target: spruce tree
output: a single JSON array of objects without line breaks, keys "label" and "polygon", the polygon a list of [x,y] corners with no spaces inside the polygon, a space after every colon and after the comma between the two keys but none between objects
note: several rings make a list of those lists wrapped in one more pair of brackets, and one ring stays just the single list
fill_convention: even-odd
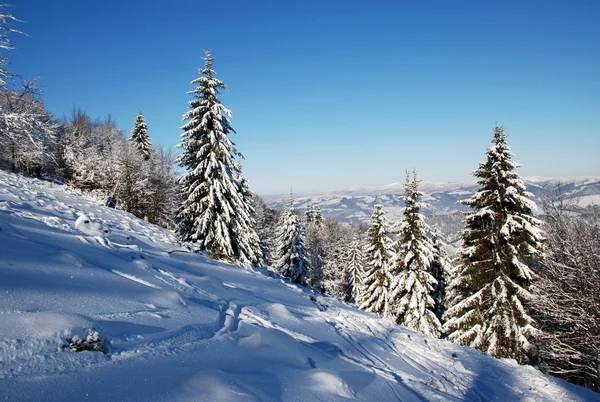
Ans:
[{"label": "spruce tree", "polygon": [[192,81],[196,88],[188,93],[195,96],[189,103],[190,110],[182,116],[188,122],[182,126],[183,132],[179,146],[184,151],[178,158],[179,165],[188,169],[180,181],[185,199],[177,215],[178,225],[177,232],[183,241],[196,242],[200,250],[207,250],[213,259],[237,263],[249,266],[259,264],[257,258],[261,250],[254,250],[256,233],[252,225],[250,200],[244,194],[241,170],[235,160],[242,157],[228,136],[234,132],[230,122],[231,113],[218,99],[219,92],[227,87],[216,78],[212,66],[214,61],[209,51],[205,51],[205,67],[199,71],[201,76]]},{"label": "spruce tree", "polygon": [[318,208],[314,209],[314,222],[319,226],[323,224],[324,219],[321,213],[320,208],[321,207],[316,207]]},{"label": "spruce tree", "polygon": [[149,160],[151,155],[152,147],[150,142],[150,138],[148,134],[148,129],[144,118],[141,111],[140,111],[137,116],[129,139],[135,146],[138,151],[142,156],[145,161]]},{"label": "spruce tree", "polygon": [[382,316],[387,315],[389,306],[389,288],[392,278],[390,272],[390,261],[392,257],[391,242],[388,232],[388,227],[384,210],[382,204],[377,204],[371,218],[371,225],[367,233],[367,242],[365,252],[365,263],[367,267],[363,281],[364,285],[363,292],[358,303],[361,308],[378,314]]},{"label": "spruce tree", "polygon": [[397,240],[394,245],[395,256],[392,262],[392,268],[393,280],[390,287],[391,309],[391,315],[398,324],[438,338],[441,333],[441,324],[433,311],[435,302],[431,296],[436,281],[428,271],[430,265],[433,258],[433,246],[427,237],[428,229],[424,216],[420,212],[421,204],[419,200],[422,195],[419,191],[416,171],[413,171],[413,178],[410,182],[410,176],[407,170],[405,188],[405,206]]},{"label": "spruce tree", "polygon": [[309,256],[304,246],[304,229],[301,223],[293,205],[293,199],[290,199],[290,207],[282,215],[280,219],[276,253],[277,262],[275,268],[285,277],[296,283],[306,286],[310,268]]},{"label": "spruce tree", "polygon": [[308,205],[308,206],[305,212],[305,220],[307,224],[313,223],[315,219],[315,211],[312,205]]},{"label": "spruce tree", "polygon": [[[254,206],[254,195],[248,184],[247,180],[243,177],[241,165],[237,165],[237,178],[239,185],[242,201],[241,205],[245,208],[245,213],[240,215],[240,219],[244,220],[234,226],[234,234],[235,238],[245,239],[245,241],[238,242],[239,246],[242,250],[239,254],[240,258],[239,262],[243,265],[248,266],[255,266],[264,263],[264,255],[261,246],[261,242],[256,230],[256,212]],[[247,230],[251,228],[254,230]]]},{"label": "spruce tree", "polygon": [[443,323],[443,316],[447,307],[447,302],[446,291],[447,285],[453,274],[453,267],[449,257],[445,249],[446,245],[440,231],[437,227],[432,229],[431,234],[433,250],[433,257],[428,270],[431,275],[437,281],[433,286],[432,297],[434,301],[434,306],[433,311],[440,322]]},{"label": "spruce tree", "polygon": [[364,278],[364,262],[363,245],[357,233],[355,235],[352,241],[349,245],[347,257],[347,264],[346,273],[347,277],[346,281],[348,284],[346,291],[345,301],[355,303],[358,299],[359,301],[364,291],[363,276]]},{"label": "spruce tree", "polygon": [[513,358],[522,363],[527,360],[526,355],[529,345],[528,339],[534,331],[531,320],[522,304],[531,297],[529,291],[533,274],[528,264],[540,254],[543,237],[538,227],[541,223],[531,215],[536,207],[522,180],[515,172],[520,165],[512,160],[513,155],[506,141],[506,135],[503,128],[496,126],[491,147],[487,148],[486,159],[473,174],[478,178],[479,189],[474,196],[462,202],[474,210],[465,214],[465,227],[462,237],[463,242],[458,252],[460,262],[456,276],[450,283],[450,307],[445,315],[445,328],[449,340],[483,350],[498,358]]}]

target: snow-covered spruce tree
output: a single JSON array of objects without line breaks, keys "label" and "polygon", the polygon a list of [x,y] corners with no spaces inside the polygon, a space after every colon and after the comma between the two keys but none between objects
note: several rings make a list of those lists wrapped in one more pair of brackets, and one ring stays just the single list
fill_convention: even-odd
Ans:
[{"label": "snow-covered spruce tree", "polygon": [[315,221],[315,211],[313,206],[309,204],[305,212],[305,220],[307,225]]},{"label": "snow-covered spruce tree", "polygon": [[433,256],[428,271],[437,282],[433,285],[432,297],[434,301],[434,312],[439,321],[443,324],[443,316],[447,308],[446,289],[447,285],[453,274],[454,270],[448,254],[445,249],[446,244],[443,239],[443,236],[439,228],[435,227],[431,229],[431,235],[433,250]]},{"label": "snow-covered spruce tree", "polygon": [[388,227],[384,210],[382,204],[377,204],[371,218],[371,225],[367,233],[367,238],[365,252],[365,259],[366,271],[363,280],[364,286],[363,291],[358,302],[359,307],[378,314],[384,316],[388,314],[389,306],[389,289],[392,279],[390,272],[390,262],[393,255],[391,248],[391,242],[388,232]]},{"label": "snow-covered spruce tree", "polygon": [[536,257],[540,255],[543,238],[539,228],[540,222],[531,215],[536,207],[522,180],[515,172],[520,165],[512,160],[513,155],[506,141],[506,135],[503,128],[495,126],[492,144],[486,152],[487,159],[473,174],[477,177],[480,188],[475,195],[462,202],[474,210],[465,214],[465,227],[462,237],[463,242],[458,252],[460,261],[456,276],[451,282],[449,292],[450,306],[445,315],[446,322],[444,328],[449,340],[464,345],[470,345],[499,358],[513,358],[522,363],[527,360],[528,340],[533,333],[532,321],[524,309],[523,303],[531,298],[529,289],[533,275],[528,264]]},{"label": "snow-covered spruce tree", "polygon": [[137,116],[129,139],[134,145],[145,161],[149,160],[151,155],[152,150],[152,146],[150,140],[146,123],[141,111],[140,111]]},{"label": "snow-covered spruce tree", "polygon": [[318,225],[322,225],[324,221],[324,219],[321,213],[320,208],[321,207],[316,207],[318,208],[314,209],[314,222]]},{"label": "snow-covered spruce tree", "polygon": [[[241,255],[245,256],[245,260],[240,261],[245,265],[259,265],[264,263],[265,257],[262,250],[260,239],[256,230],[256,212],[254,208],[253,193],[247,181],[242,174],[242,168],[241,164],[237,166],[237,180],[239,185],[242,201],[241,205],[245,208],[245,214],[240,214],[240,218],[245,220],[234,227],[234,235],[239,238],[245,238],[245,241],[238,243],[243,248]],[[253,230],[245,232],[246,228],[252,228]]]},{"label": "snow-covered spruce tree", "polygon": [[304,246],[304,229],[301,223],[293,205],[293,199],[290,199],[290,207],[281,216],[279,223],[279,231],[277,239],[277,247],[276,252],[277,262],[275,267],[284,277],[288,278],[295,283],[306,285],[310,269],[308,254]]},{"label": "snow-covered spruce tree", "polygon": [[397,240],[393,246],[396,255],[392,261],[392,270],[393,280],[390,287],[390,314],[398,324],[418,331],[430,336],[439,337],[441,333],[441,325],[434,312],[434,301],[431,295],[436,281],[428,270],[433,258],[433,246],[427,236],[429,230],[424,217],[420,212],[422,204],[418,201],[422,195],[419,191],[416,171],[413,171],[413,178],[411,182],[409,173],[407,170],[404,196],[405,206]]},{"label": "snow-covered spruce tree", "polygon": [[364,278],[364,262],[363,245],[359,235],[356,232],[349,246],[347,256],[346,281],[348,285],[346,289],[345,301],[353,303],[360,299],[360,295],[362,295],[364,291],[363,276]]},{"label": "snow-covered spruce tree", "polygon": [[325,278],[325,272],[324,268],[326,263],[326,254],[327,240],[324,228],[313,220],[309,220],[309,209],[304,217],[306,218],[305,233],[305,246],[308,252],[309,263],[311,268],[310,277],[308,280],[309,285],[321,292],[325,292],[324,284]]},{"label": "snow-covered spruce tree", "polygon": [[185,167],[187,171],[180,180],[186,199],[178,212],[177,219],[178,223],[177,232],[183,241],[196,242],[200,250],[207,250],[210,254],[211,258],[249,266],[258,264],[256,256],[260,254],[260,250],[253,250],[254,229],[251,225],[252,219],[248,214],[251,209],[248,198],[244,196],[240,179],[242,175],[236,163],[236,158],[241,158],[229,136],[234,131],[230,123],[231,111],[219,102],[217,95],[226,87],[215,75],[212,65],[214,60],[208,50],[204,56],[205,66],[199,71],[201,76],[192,81],[196,88],[189,92],[195,96],[189,103],[190,110],[183,115],[183,119],[189,121],[182,127],[184,131],[178,146],[184,150],[177,160],[180,166]]}]

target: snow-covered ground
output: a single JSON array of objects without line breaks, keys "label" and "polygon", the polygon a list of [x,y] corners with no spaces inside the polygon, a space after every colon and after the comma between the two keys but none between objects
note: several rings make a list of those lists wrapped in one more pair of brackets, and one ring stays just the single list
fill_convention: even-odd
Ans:
[{"label": "snow-covered ground", "polygon": [[[545,375],[530,367],[520,367],[512,360],[496,360],[480,352],[423,336],[308,289],[293,285],[266,270],[249,271],[185,252],[175,244],[175,235],[120,211],[115,211],[62,186],[1,172],[0,177],[0,400],[39,401],[109,400],[238,401],[333,401],[350,399],[373,401],[600,401],[600,395]],[[64,345],[75,336],[84,339],[95,330],[106,343],[107,352],[69,352]]]}]

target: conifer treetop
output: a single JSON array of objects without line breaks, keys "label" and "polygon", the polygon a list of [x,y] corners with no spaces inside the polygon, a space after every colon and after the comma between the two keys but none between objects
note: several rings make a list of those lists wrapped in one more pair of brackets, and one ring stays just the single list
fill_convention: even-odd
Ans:
[{"label": "conifer treetop", "polygon": [[152,148],[149,135],[148,134],[148,128],[144,118],[140,110],[135,120],[134,125],[129,139],[134,145],[138,151],[142,156],[144,160],[148,160],[151,156]]}]

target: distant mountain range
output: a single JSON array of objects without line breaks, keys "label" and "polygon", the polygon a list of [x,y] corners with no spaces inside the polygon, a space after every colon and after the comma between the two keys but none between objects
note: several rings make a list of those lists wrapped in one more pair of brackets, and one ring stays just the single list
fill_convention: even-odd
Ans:
[{"label": "distant mountain range", "polygon": [[[295,205],[299,210],[303,211],[309,206],[319,207],[324,216],[352,224],[367,223],[377,202],[383,204],[388,218],[392,222],[400,218],[404,202],[401,197],[404,192],[404,183],[393,183],[388,185],[375,187],[354,187],[315,193],[294,194]],[[590,205],[600,205],[600,176],[590,177],[562,178],[532,177],[524,179],[528,190],[535,195],[535,201],[540,203],[543,196],[556,198],[559,193],[563,195],[564,199],[579,207],[586,207]],[[449,214],[468,209],[459,202],[470,197],[479,187],[475,181],[463,182],[433,182],[423,181],[420,185],[420,191],[424,194],[423,200],[428,206],[423,212],[428,215],[439,214]],[[263,197],[269,206],[278,209],[282,209],[286,207],[289,201],[289,194]]]}]

